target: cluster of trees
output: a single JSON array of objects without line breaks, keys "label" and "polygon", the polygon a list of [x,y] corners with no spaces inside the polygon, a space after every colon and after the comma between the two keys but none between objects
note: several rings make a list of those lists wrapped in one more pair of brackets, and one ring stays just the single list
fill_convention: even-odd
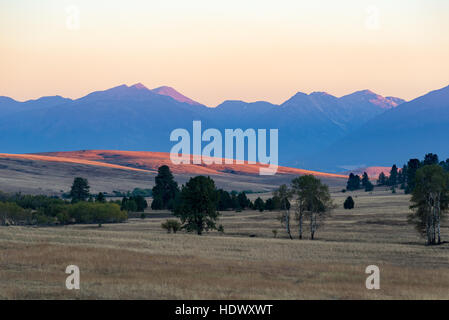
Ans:
[{"label": "cluster of trees", "polygon": [[409,161],[400,169],[395,165],[392,166],[388,178],[383,172],[379,174],[377,184],[380,185],[390,186],[392,188],[393,192],[398,186],[405,191],[406,194],[412,193],[415,187],[415,179],[417,170],[425,166],[432,165],[437,165],[441,167],[445,172],[449,172],[449,158],[444,161],[439,161],[439,158],[437,154],[429,153],[425,155],[424,160],[420,160],[415,158],[409,159]]},{"label": "cluster of trees", "polygon": [[[247,195],[245,191],[239,192],[236,191],[228,192],[219,188],[219,198],[218,205],[217,209],[221,211],[226,210],[233,210],[238,211],[247,209],[258,210],[262,212],[265,210],[273,211],[274,210],[279,210],[281,207],[281,200],[276,196],[269,198],[265,201],[261,197],[256,198],[254,202],[248,199]],[[287,199],[287,205],[290,206],[290,204]]]},{"label": "cluster of trees", "polygon": [[[330,213],[334,206],[333,202],[331,198],[328,186],[322,183],[321,180],[311,175],[304,175],[293,179],[290,187],[284,184],[279,187],[273,194],[273,199],[278,199],[281,211],[280,220],[285,227],[288,237],[293,240],[291,229],[291,214],[290,210],[294,208],[295,218],[298,223],[298,234],[299,240],[303,238],[304,225],[307,220],[309,224],[310,239],[314,240],[317,229],[323,225],[325,219]],[[293,203],[292,207],[290,204],[291,199]]]},{"label": "cluster of trees", "polygon": [[261,211],[268,210],[281,210],[280,220],[290,238],[293,239],[291,231],[291,209],[294,208],[295,216],[298,223],[298,238],[303,239],[304,224],[308,221],[311,239],[315,238],[316,232],[334,207],[328,187],[312,175],[301,176],[293,180],[290,187],[283,185],[273,192],[273,196],[265,201],[259,197],[253,203],[248,198],[245,192],[229,192],[216,188],[215,183],[210,177],[200,176],[190,178],[188,182],[179,189],[168,166],[163,166],[159,168],[153,193],[154,198],[151,208],[156,209],[171,209],[175,217],[179,218],[180,225],[177,224],[177,220],[168,220],[162,224],[162,228],[174,233],[181,229],[201,235],[206,231],[213,230],[224,232],[223,225],[216,225],[220,215],[219,211],[231,209],[238,210],[249,208]]},{"label": "cluster of trees", "polygon": [[351,191],[358,190],[363,188],[366,192],[372,191],[374,189],[374,185],[370,182],[368,175],[365,171],[361,179],[359,175],[352,174],[351,172],[348,179],[347,184],[346,190]]},{"label": "cluster of trees", "polygon": [[425,155],[423,160],[412,158],[399,170],[395,164],[391,167],[389,178],[382,173],[379,175],[378,184],[383,185],[391,186],[393,193],[398,185],[403,189],[406,194],[411,194],[411,208],[414,212],[408,216],[408,222],[414,224],[418,232],[425,238],[428,245],[441,244],[441,239],[440,226],[442,221],[446,216],[449,209],[449,159],[440,162],[437,154],[429,153]]},{"label": "cluster of trees", "polygon": [[144,212],[144,210],[148,207],[148,203],[142,195],[136,195],[138,196],[134,196],[124,197],[120,203],[120,206],[121,210],[129,212]]},{"label": "cluster of trees", "polygon": [[121,210],[119,205],[111,202],[107,203],[104,194],[100,193],[94,197],[89,192],[90,188],[87,179],[79,177],[75,178],[70,191],[71,201],[64,200],[57,197],[51,197],[43,195],[25,195],[19,194],[11,195],[0,193],[0,225],[46,225],[80,223],[98,223],[100,227],[104,223],[109,223],[122,222],[127,220],[127,213]]},{"label": "cluster of trees", "polygon": [[[150,207],[154,210],[168,209],[173,211],[180,200],[179,198],[181,191],[168,166],[165,165],[158,168],[158,174],[155,179],[155,187],[152,189],[153,201]],[[247,209],[266,210],[275,210],[280,208],[280,203],[278,198],[270,198],[265,202],[259,197],[253,203],[247,196],[248,191],[240,191],[242,192],[233,191],[229,192],[222,189],[217,189],[217,196],[216,209],[220,211],[231,210],[239,211]]]},{"label": "cluster of trees", "polygon": [[411,208],[414,212],[409,215],[409,222],[415,225],[418,232],[425,237],[427,245],[441,244],[441,236],[440,229],[441,221],[446,218],[449,207],[449,161],[441,162],[438,161],[438,156],[434,154],[427,154],[423,161],[415,161],[418,159],[411,159],[406,166],[407,180],[406,192],[411,192]]},{"label": "cluster of trees", "polygon": [[377,181],[377,185],[380,186],[387,186],[391,187],[393,193],[397,192],[396,191],[397,186],[400,185],[401,189],[405,189],[406,175],[407,170],[405,165],[402,169],[398,169],[398,168],[395,163],[391,168],[388,178],[383,171],[380,173]]},{"label": "cluster of trees", "polygon": [[232,210],[239,211],[244,210],[248,208],[253,208],[253,204],[248,198],[245,191],[240,192],[234,191],[229,192],[222,189],[218,189],[218,196],[217,209],[221,211],[228,210]]},{"label": "cluster of trees", "polygon": [[116,197],[126,197],[137,196],[139,195],[145,197],[152,197],[152,189],[147,188],[145,189],[140,188],[136,187],[131,191],[123,192],[117,191],[113,191],[113,196]]}]

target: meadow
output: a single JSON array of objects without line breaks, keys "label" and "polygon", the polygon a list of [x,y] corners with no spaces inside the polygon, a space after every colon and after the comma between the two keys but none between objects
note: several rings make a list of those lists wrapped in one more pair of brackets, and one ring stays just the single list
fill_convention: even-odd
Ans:
[{"label": "meadow", "polygon": [[[159,225],[171,216],[169,212],[147,210],[145,219],[131,218],[127,223],[103,225],[100,229],[95,225],[76,225],[57,227],[22,227],[18,226],[0,227],[0,299],[449,299],[449,242],[436,246],[425,246],[424,241],[407,221],[409,197],[401,192],[394,194],[382,187],[370,193],[360,191],[343,193],[333,189],[332,194],[337,207],[318,233],[316,240],[299,239],[289,240],[278,219],[279,212],[253,211],[223,212],[219,222],[224,225],[224,235],[215,231],[199,236],[183,232],[168,234]],[[81,269],[81,290],[67,290],[65,286],[65,267],[74,263]],[[380,269],[380,290],[367,290],[365,268],[369,265],[377,265]],[[342,204],[347,195],[353,195],[356,205],[354,210],[344,210]],[[449,228],[446,221],[442,229],[443,240],[449,240]],[[293,236],[297,237],[296,222],[292,226]],[[253,199],[261,194],[252,194]],[[276,239],[272,230],[277,230]],[[263,197],[271,196],[267,192]]]}]

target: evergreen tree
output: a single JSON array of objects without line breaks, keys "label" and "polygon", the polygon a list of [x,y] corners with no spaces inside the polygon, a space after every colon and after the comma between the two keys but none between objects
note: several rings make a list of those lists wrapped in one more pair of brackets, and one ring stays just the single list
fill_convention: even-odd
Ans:
[{"label": "evergreen tree", "polygon": [[101,192],[97,195],[96,200],[96,202],[103,203],[107,202],[106,201],[104,194]]},{"label": "evergreen tree", "polygon": [[445,160],[447,161],[441,161],[440,164],[445,171],[449,172],[449,158],[447,159]]},{"label": "evergreen tree", "polygon": [[407,175],[406,179],[407,181],[407,185],[405,191],[407,194],[412,192],[415,186],[415,179],[416,171],[419,169],[420,165],[420,161],[417,159],[410,159],[407,164]]},{"label": "evergreen tree", "polygon": [[263,200],[259,197],[255,200],[254,205],[254,209],[256,210],[260,210],[258,211],[263,212],[265,208],[265,204]]},{"label": "evergreen tree", "polygon": [[265,203],[265,208],[266,210],[273,211],[275,209],[274,204],[274,202],[272,198],[268,198]]},{"label": "evergreen tree", "polygon": [[90,195],[89,189],[90,190],[89,184],[87,179],[79,177],[76,177],[72,185],[70,193],[70,197],[72,198],[72,203],[75,203],[81,201],[86,201],[87,197],[88,199]]},{"label": "evergreen tree", "polygon": [[390,175],[388,181],[388,185],[393,187],[394,189],[398,182],[398,170],[396,165],[394,164],[391,169],[390,171]]},{"label": "evergreen tree", "polygon": [[377,182],[378,185],[381,186],[386,185],[387,179],[384,173],[385,172],[381,172],[379,175]]},{"label": "evergreen tree", "polygon": [[361,180],[359,176],[352,173],[350,173],[348,180],[346,189],[349,191],[352,191],[360,189]]},{"label": "evergreen tree", "polygon": [[237,197],[239,205],[239,207],[243,210],[249,207],[250,205],[250,201],[247,197],[245,192],[240,192]]},{"label": "evergreen tree", "polygon": [[226,191],[222,189],[219,189],[218,192],[219,198],[217,208],[219,210],[223,210],[232,209],[233,207],[233,202],[231,197],[229,193]]},{"label": "evergreen tree", "polygon": [[181,226],[189,232],[196,232],[199,236],[205,231],[212,229],[216,229],[216,221],[219,216],[219,212],[217,211],[218,193],[213,180],[210,177],[199,176],[191,178],[181,190],[179,200],[174,211],[175,216],[179,217],[183,226]]},{"label": "evergreen tree", "polygon": [[374,186],[369,180],[365,185],[365,192],[370,192],[374,190]]},{"label": "evergreen tree", "polygon": [[130,196],[129,200],[134,201],[136,204],[136,212],[144,212],[144,211],[148,206],[148,204],[144,197],[141,195]]},{"label": "evergreen tree", "polygon": [[435,165],[439,164],[438,154],[429,153],[427,154],[426,154],[423,161],[423,165]]},{"label": "evergreen tree", "polygon": [[403,167],[398,174],[398,184],[400,184],[400,188],[403,189],[405,189],[405,187],[407,180],[407,165],[403,165]]},{"label": "evergreen tree", "polygon": [[365,171],[363,174],[363,176],[361,182],[362,185],[365,189],[366,187],[370,182],[368,175]]},{"label": "evergreen tree", "polygon": [[231,191],[231,198],[232,204],[231,208],[237,211],[241,210],[240,203],[238,198],[238,194],[237,191],[233,191],[235,190]]},{"label": "evergreen tree", "polygon": [[137,203],[131,198],[124,197],[122,200],[121,206],[121,210],[129,212],[137,212]]},{"label": "evergreen tree", "polygon": [[167,209],[172,209],[169,207],[173,207],[173,204],[179,191],[178,184],[174,179],[169,167],[165,165],[158,168],[158,174],[155,179],[155,186],[152,190],[153,198],[154,199],[150,207],[154,210]]}]

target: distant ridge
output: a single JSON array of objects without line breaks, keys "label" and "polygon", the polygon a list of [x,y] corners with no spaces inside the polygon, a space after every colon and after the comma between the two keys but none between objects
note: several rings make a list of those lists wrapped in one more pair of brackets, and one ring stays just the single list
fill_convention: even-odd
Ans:
[{"label": "distant ridge", "polygon": [[433,91],[409,102],[393,97],[384,97],[369,90],[362,90],[340,97],[318,91],[309,94],[298,92],[280,105],[261,101],[249,103],[236,100],[228,100],[214,108],[206,107],[183,95],[174,89],[166,86],[150,90],[140,82],[130,86],[122,85],[101,91],[96,91],[78,99],[71,99],[55,96],[21,102],[5,97],[0,98],[0,152],[21,154],[51,151],[88,150],[148,150],[167,152],[175,145],[170,139],[171,132],[180,127],[192,132],[192,121],[201,120],[203,131],[209,128],[218,129],[224,137],[225,129],[279,129],[279,163],[284,166],[339,173],[347,168],[378,166],[388,166],[405,163],[411,157],[421,157],[428,152],[438,153],[445,160],[449,155],[449,97],[448,88]]},{"label": "distant ridge", "polygon": [[[174,173],[185,174],[195,174],[218,175],[227,174],[250,175],[258,175],[260,167],[266,167],[266,165],[256,164],[223,164],[214,164],[210,165],[200,164],[185,164],[175,165],[171,162],[169,153],[107,150],[81,150],[83,151],[61,152],[54,152],[34,154],[10,154],[0,153],[0,158],[9,158],[35,160],[53,162],[64,162],[115,168],[124,170],[156,172],[160,165],[168,165]],[[299,175],[312,174],[319,177],[336,178],[340,178],[347,179],[346,175],[328,173],[285,167],[279,167],[276,174],[291,175]]]}]

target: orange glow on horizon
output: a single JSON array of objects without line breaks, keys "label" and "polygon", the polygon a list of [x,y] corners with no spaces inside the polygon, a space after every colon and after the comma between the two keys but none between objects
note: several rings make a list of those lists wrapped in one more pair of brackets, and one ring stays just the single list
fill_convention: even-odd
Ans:
[{"label": "orange glow on horizon", "polygon": [[376,1],[354,0],[334,1],[252,0],[244,1],[230,0],[225,2],[212,0],[172,1],[89,1],[85,0],[61,1],[52,0],[34,1],[25,0],[0,3],[0,94],[22,101],[48,95],[60,95],[72,98],[78,98],[93,91],[102,90],[125,83],[129,85],[140,82],[150,88],[166,85],[173,87],[189,98],[212,107],[228,99],[251,101],[265,100],[274,103],[281,103],[297,92],[325,91],[338,97],[359,90],[368,89],[385,96],[396,96],[408,100],[449,84],[449,2],[444,0]]}]

